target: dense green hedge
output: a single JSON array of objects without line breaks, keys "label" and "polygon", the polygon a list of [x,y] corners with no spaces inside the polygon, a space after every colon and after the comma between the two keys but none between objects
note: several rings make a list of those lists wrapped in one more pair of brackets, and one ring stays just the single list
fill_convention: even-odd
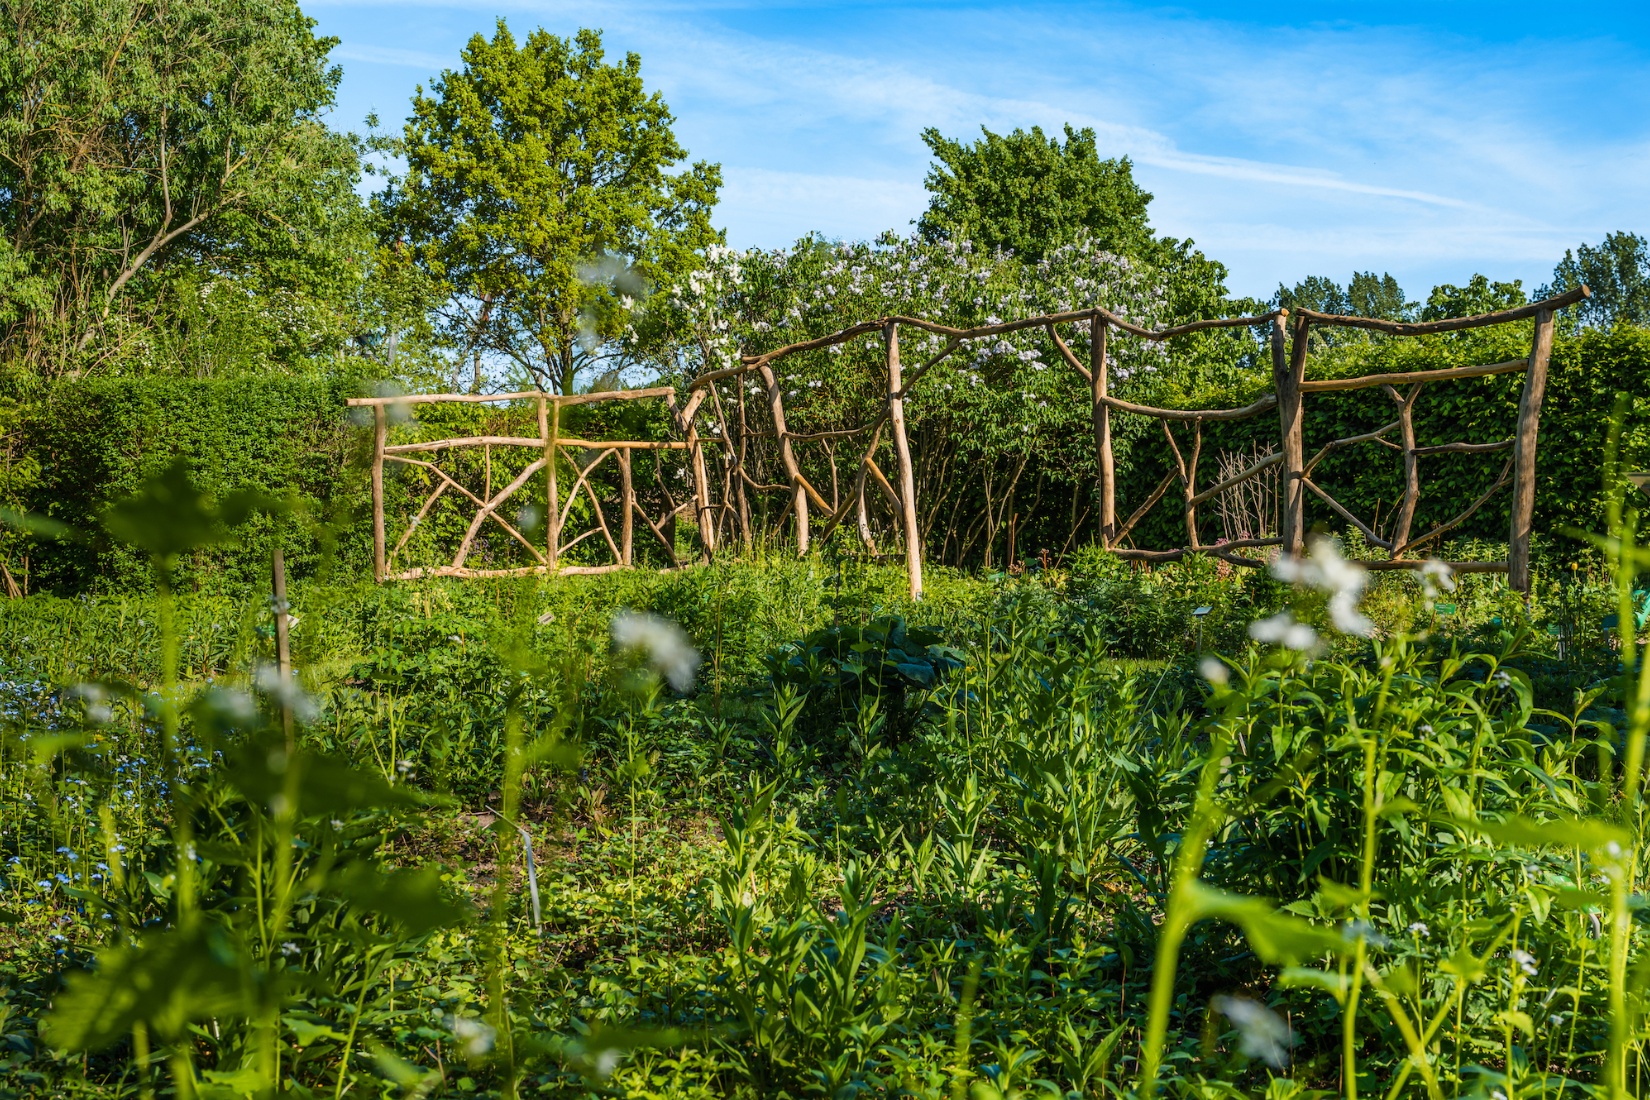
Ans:
[{"label": "dense green hedge", "polygon": [[31,509],[88,532],[85,541],[36,545],[31,552],[32,587],[60,592],[140,588],[150,583],[148,562],[104,536],[95,518],[110,503],[133,492],[143,479],[181,456],[190,460],[198,483],[216,495],[246,487],[295,496],[302,506],[298,514],[278,521],[264,515],[251,520],[238,544],[202,550],[179,565],[179,584],[193,588],[220,583],[236,587],[263,581],[273,540],[280,537],[292,572],[300,576],[313,573],[323,564],[325,540],[315,530],[322,519],[340,526],[338,565],[348,574],[370,566],[370,529],[367,525],[368,484],[358,462],[352,471],[350,449],[365,434],[351,428],[344,401],[362,388],[359,379],[339,377],[276,377],[222,381],[149,377],[61,382],[27,411],[19,428],[42,465],[41,482],[29,493]]}]

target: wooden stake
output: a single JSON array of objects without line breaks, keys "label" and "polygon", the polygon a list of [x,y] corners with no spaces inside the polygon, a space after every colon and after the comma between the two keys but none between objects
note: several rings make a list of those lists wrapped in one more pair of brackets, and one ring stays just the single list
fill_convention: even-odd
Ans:
[{"label": "wooden stake", "polygon": [[1409,539],[1420,491],[1416,439],[1412,416],[1414,404],[1422,388],[1422,384],[1415,384],[1407,397],[1401,396],[1395,388],[1388,386],[1382,387],[1398,405],[1405,484],[1405,489],[1390,542],[1394,548],[1403,548]]},{"label": "wooden stake", "polygon": [[806,555],[809,549],[809,502],[786,424],[781,391],[778,380],[771,368],[763,364],[760,371],[769,396],[771,414],[779,442],[781,458],[792,487],[793,501],[799,555]]},{"label": "wooden stake", "polygon": [[888,374],[889,416],[897,459],[900,482],[900,500],[911,598],[918,601],[923,595],[921,534],[917,516],[913,467],[907,437],[902,392],[897,323],[890,321],[884,327]]},{"label": "wooden stake", "polygon": [[633,566],[633,514],[635,507],[635,497],[632,476],[632,454],[627,450],[617,454],[620,470],[623,517],[621,528],[621,562],[626,566]]},{"label": "wooden stake", "polygon": [[[547,514],[546,563],[553,568],[558,564],[561,523],[558,477],[560,402],[547,402],[541,397],[541,433],[545,441],[544,461],[546,470]],[[551,405],[548,412],[548,427],[544,426],[545,404]]]},{"label": "wooden stake", "polygon": [[1196,470],[1201,450],[1201,420],[1194,423],[1194,440],[1190,458],[1186,465],[1186,473],[1184,489],[1184,519],[1188,536],[1188,548],[1196,550],[1200,545],[1196,517]]},{"label": "wooden stake", "polygon": [[[690,399],[689,405],[683,411],[681,417],[681,428],[691,454],[691,467],[694,486],[696,519],[701,538],[703,560],[709,563],[716,544],[715,526],[710,503],[708,472],[705,461],[703,447],[697,432],[695,417],[699,401]],[[693,396],[703,399],[703,392]],[[674,395],[668,402],[674,405]]]},{"label": "wooden stake", "polygon": [[1280,485],[1281,494],[1279,531],[1284,554],[1299,555],[1304,545],[1304,456],[1301,391],[1307,349],[1308,323],[1303,317],[1296,325],[1292,348],[1286,349],[1284,328],[1287,322],[1286,310],[1281,312],[1272,325],[1271,342],[1275,390],[1280,423],[1282,466]]},{"label": "wooden stake", "polygon": [[1511,521],[1509,535],[1508,578],[1509,587],[1528,596],[1531,588],[1530,557],[1530,537],[1533,517],[1538,429],[1554,333],[1554,318],[1551,310],[1545,309],[1537,313],[1525,384],[1521,396],[1513,454]]},{"label": "wooden stake", "polygon": [[[284,687],[293,675],[290,649],[287,589],[283,549],[277,545],[272,552],[272,586],[277,664],[277,673]],[[291,705],[287,697],[283,692],[281,707],[283,729],[290,750],[293,741]]]},{"label": "wooden stake", "polygon": [[374,452],[371,476],[371,491],[373,515],[374,560],[375,580],[382,583],[386,576],[386,549],[383,476],[387,426],[386,413],[383,405],[376,405],[374,409]]},{"label": "wooden stake", "polygon": [[1100,529],[1103,548],[1111,548],[1116,533],[1115,468],[1111,434],[1110,409],[1104,400],[1108,395],[1108,378],[1109,372],[1107,352],[1108,324],[1096,313],[1091,321],[1090,368],[1093,403],[1092,412],[1100,487]]}]

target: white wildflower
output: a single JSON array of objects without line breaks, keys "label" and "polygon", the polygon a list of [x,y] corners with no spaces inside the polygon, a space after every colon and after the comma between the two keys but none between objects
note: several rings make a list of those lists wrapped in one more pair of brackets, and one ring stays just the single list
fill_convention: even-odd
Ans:
[{"label": "white wildflower", "polygon": [[1407,931],[1412,935],[1422,938],[1428,938],[1430,934],[1429,926],[1425,922],[1417,921],[1408,926]]},{"label": "white wildflower", "polygon": [[1370,946],[1376,948],[1383,948],[1390,945],[1390,940],[1373,926],[1370,922],[1362,920],[1353,920],[1345,923],[1341,930],[1343,938],[1352,942],[1363,940]]},{"label": "white wildflower", "polygon": [[1368,579],[1367,572],[1361,565],[1343,558],[1332,540],[1320,538],[1313,541],[1307,557],[1299,559],[1282,556],[1273,563],[1272,572],[1278,579],[1324,591],[1329,594],[1328,609],[1333,623],[1340,632],[1368,637],[1373,633],[1374,624],[1356,609]]},{"label": "white wildflower", "polygon": [[1225,663],[1214,656],[1204,658],[1200,664],[1200,672],[1207,681],[1216,686],[1223,686],[1229,681],[1229,670]]},{"label": "white wildflower", "polygon": [[1535,976],[1537,972],[1537,960],[1533,955],[1521,949],[1514,948],[1511,952],[1511,958],[1519,967],[1526,976]]},{"label": "white wildflower", "polygon": [[664,677],[674,690],[683,693],[691,689],[696,671],[701,661],[700,655],[677,624],[652,614],[626,611],[615,616],[611,629],[612,644],[619,650],[644,650],[651,666]]},{"label": "white wildflower", "polygon": [[299,685],[295,677],[289,673],[283,676],[275,665],[266,663],[255,668],[254,679],[257,688],[279,705],[289,708],[295,717],[304,722],[312,721],[319,715],[319,709],[313,700]]},{"label": "white wildflower", "polygon": [[1426,599],[1431,600],[1436,598],[1440,591],[1454,592],[1457,586],[1452,574],[1451,567],[1445,562],[1435,559],[1428,559],[1422,564],[1420,575]]},{"label": "white wildflower", "polygon": [[455,1017],[449,1021],[450,1030],[468,1058],[479,1058],[492,1050],[496,1033],[494,1028],[483,1021],[469,1018]]},{"label": "white wildflower", "polygon": [[1248,629],[1250,636],[1258,642],[1280,644],[1287,648],[1300,651],[1311,651],[1317,647],[1318,639],[1316,632],[1308,625],[1297,622],[1289,611],[1285,610],[1271,617],[1251,623]]},{"label": "white wildflower", "polygon": [[1257,1058],[1276,1069],[1282,1069],[1287,1064],[1287,1051],[1292,1042],[1291,1030],[1285,1020],[1272,1010],[1255,1001],[1240,997],[1217,996],[1210,1002],[1213,1009],[1226,1015],[1240,1034],[1240,1052],[1247,1057]]}]

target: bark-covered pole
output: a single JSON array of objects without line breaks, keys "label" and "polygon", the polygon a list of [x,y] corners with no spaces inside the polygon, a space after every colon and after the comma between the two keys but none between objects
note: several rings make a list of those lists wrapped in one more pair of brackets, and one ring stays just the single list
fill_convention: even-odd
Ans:
[{"label": "bark-covered pole", "polygon": [[906,433],[897,329],[897,323],[890,321],[884,327],[888,371],[889,417],[898,465],[901,511],[911,597],[920,600],[923,591],[921,551],[921,534],[917,516],[913,467]]},{"label": "bark-covered pole", "polygon": [[371,472],[371,499],[373,518],[374,575],[377,582],[384,582],[386,574],[386,547],[383,473],[387,428],[385,407],[380,404],[374,406],[374,451]]},{"label": "bark-covered pole", "polygon": [[1287,311],[1281,309],[1273,323],[1271,343],[1275,387],[1280,424],[1282,461],[1279,527],[1283,553],[1293,556],[1301,553],[1304,541],[1304,459],[1301,384],[1303,379],[1308,338],[1307,320],[1303,317],[1296,325],[1292,347],[1286,348],[1284,334],[1288,319]]},{"label": "bark-covered pole", "polygon": [[1528,595],[1531,587],[1530,546],[1534,499],[1538,429],[1554,335],[1554,316],[1551,310],[1542,310],[1536,316],[1534,334],[1520,403],[1514,445],[1511,519],[1509,537],[1508,576],[1511,589]]},{"label": "bark-covered pole", "polygon": [[1092,412],[1100,490],[1100,523],[1102,546],[1110,549],[1116,534],[1115,489],[1115,466],[1111,435],[1110,410],[1104,399],[1108,396],[1108,367],[1107,344],[1109,325],[1096,311],[1091,321],[1090,360],[1093,407]]}]

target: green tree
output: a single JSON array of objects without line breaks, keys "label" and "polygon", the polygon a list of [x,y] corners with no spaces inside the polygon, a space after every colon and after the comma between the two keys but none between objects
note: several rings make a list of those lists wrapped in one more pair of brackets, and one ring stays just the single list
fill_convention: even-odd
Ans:
[{"label": "green tree", "polygon": [[1274,308],[1304,308],[1332,314],[1403,320],[1413,315],[1418,303],[1407,302],[1401,288],[1390,272],[1378,277],[1372,272],[1355,272],[1345,288],[1327,276],[1311,276],[1290,288],[1280,284],[1272,300]]},{"label": "green tree", "polygon": [[0,355],[48,373],[81,369],[95,358],[119,355],[128,320],[140,323],[161,290],[150,277],[171,262],[220,276],[251,264],[276,267],[329,262],[324,226],[342,209],[360,208],[349,188],[357,163],[352,143],[322,125],[319,114],[331,104],[340,72],[325,61],[336,39],[322,38],[292,0],[15,0],[0,7]]},{"label": "green tree", "polygon": [[1152,197],[1135,183],[1128,158],[1100,158],[1093,129],[1075,130],[1067,124],[1064,143],[1035,127],[1002,136],[982,127],[983,138],[971,144],[948,139],[933,127],[921,134],[937,162],[925,181],[931,195],[929,208],[918,221],[918,230],[927,241],[966,240],[986,249],[1006,249],[1030,263],[1040,260],[1050,249],[1073,240],[1085,231],[1101,246],[1120,255],[1139,257],[1148,252],[1153,240],[1146,209]]},{"label": "green tree", "polygon": [[1624,231],[1611,233],[1597,246],[1582,244],[1573,252],[1567,249],[1563,260],[1555,267],[1552,287],[1538,291],[1540,297],[1560,294],[1585,284],[1593,295],[1577,307],[1577,315],[1584,326],[1609,327],[1618,323],[1650,325],[1650,243],[1642,236]]},{"label": "green tree", "polygon": [[442,285],[448,296],[442,319],[452,341],[476,359],[479,386],[482,354],[502,359],[539,385],[571,393],[581,372],[613,369],[613,353],[636,347],[636,307],[648,290],[693,267],[698,252],[722,239],[708,219],[720,182],[720,167],[699,161],[676,175],[666,171],[687,155],[670,128],[674,119],[661,95],[644,90],[637,54],[608,65],[598,31],[582,30],[570,41],[537,29],[519,46],[502,19],[491,42],[476,34],[462,52],[463,69],[442,73],[427,96],[421,86],[397,151],[406,157],[407,171],[379,196],[389,236],[405,245],[404,255]]},{"label": "green tree", "polygon": [[1494,312],[1524,304],[1528,301],[1520,279],[1509,282],[1491,281],[1483,274],[1474,274],[1465,286],[1445,284],[1434,287],[1421,313],[1421,320],[1432,320]]}]

